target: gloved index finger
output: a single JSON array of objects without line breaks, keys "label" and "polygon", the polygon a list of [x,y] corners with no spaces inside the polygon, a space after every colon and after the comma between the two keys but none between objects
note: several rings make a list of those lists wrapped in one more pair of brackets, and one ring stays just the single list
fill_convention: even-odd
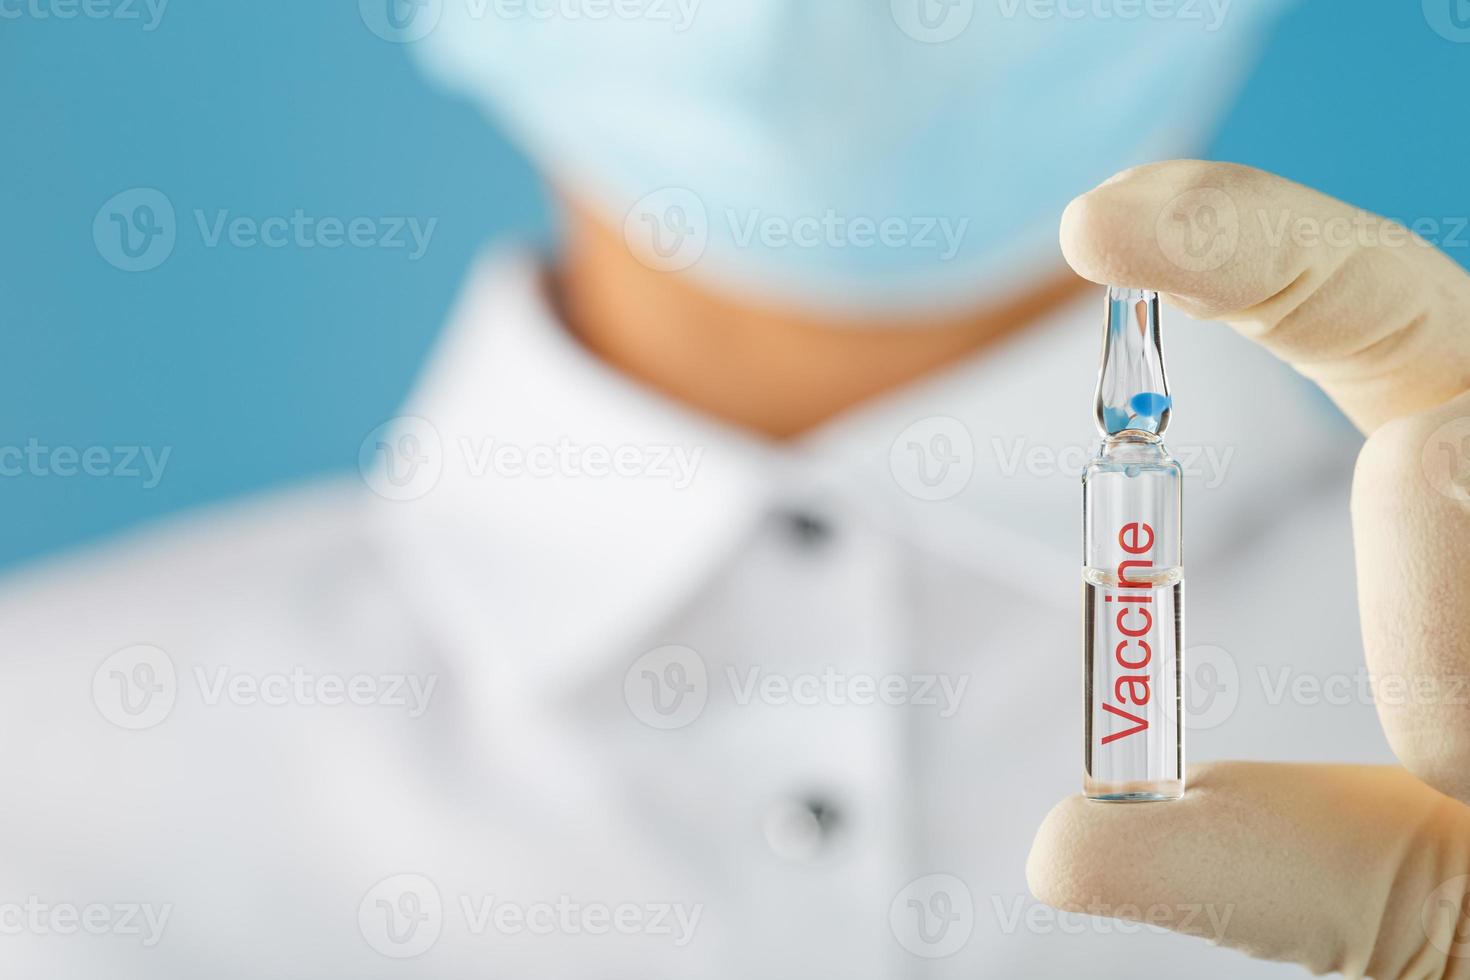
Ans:
[{"label": "gloved index finger", "polygon": [[1359,427],[1369,433],[1386,421],[1439,405],[1470,388],[1470,278],[1449,258],[1403,226],[1274,175],[1238,165],[1180,159],[1127,170],[1071,202],[1061,221],[1061,246],[1068,261],[1079,274],[1095,282],[1159,290],[1169,302],[1196,318],[1224,320],[1319,383]]}]

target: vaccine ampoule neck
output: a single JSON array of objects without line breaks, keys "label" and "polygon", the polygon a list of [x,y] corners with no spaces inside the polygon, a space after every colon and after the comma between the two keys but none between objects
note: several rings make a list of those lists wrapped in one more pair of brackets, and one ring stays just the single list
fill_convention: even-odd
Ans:
[{"label": "vaccine ampoule neck", "polygon": [[1102,354],[1095,400],[1095,422],[1104,439],[1135,432],[1142,436],[1161,436],[1168,426],[1173,409],[1162,352],[1158,294],[1150,290],[1109,287]]}]

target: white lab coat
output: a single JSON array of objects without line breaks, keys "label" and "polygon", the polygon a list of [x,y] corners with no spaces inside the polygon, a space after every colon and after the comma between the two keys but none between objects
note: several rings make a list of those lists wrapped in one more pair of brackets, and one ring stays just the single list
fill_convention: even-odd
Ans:
[{"label": "white lab coat", "polygon": [[[1293,972],[1152,930],[1052,913],[1027,893],[1023,866],[1035,826],[1054,802],[1080,786],[1079,468],[1089,442],[1102,299],[1090,295],[981,359],[855,413],[780,451],[669,404],[597,364],[559,330],[539,295],[531,262],[499,257],[481,264],[404,420],[364,440],[362,472],[244,504],[208,510],[12,577],[0,598],[0,741],[6,802],[0,809],[0,971],[14,977],[984,977],[1284,976]],[[1371,704],[1363,696],[1347,500],[1356,436],[1309,386],[1225,328],[1168,320],[1165,346],[1178,409],[1167,441],[1186,465],[1189,757],[1388,761]]]}]

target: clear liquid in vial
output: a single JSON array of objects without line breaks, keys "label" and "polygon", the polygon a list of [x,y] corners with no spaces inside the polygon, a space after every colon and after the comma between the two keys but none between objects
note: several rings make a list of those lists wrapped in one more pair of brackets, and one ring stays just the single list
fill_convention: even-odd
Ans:
[{"label": "clear liquid in vial", "polygon": [[1084,567],[1085,795],[1092,799],[1111,802],[1173,801],[1184,793],[1181,694],[1183,615],[1183,570],[1178,567],[1135,569],[1122,581],[1116,568]]}]

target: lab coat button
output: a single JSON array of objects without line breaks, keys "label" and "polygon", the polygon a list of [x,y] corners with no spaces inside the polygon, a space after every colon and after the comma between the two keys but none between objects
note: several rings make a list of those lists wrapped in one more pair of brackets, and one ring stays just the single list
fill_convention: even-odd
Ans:
[{"label": "lab coat button", "polygon": [[797,510],[786,513],[785,518],[790,533],[797,542],[804,547],[813,548],[821,546],[831,538],[833,531],[830,523],[823,518],[806,511]]},{"label": "lab coat button", "polygon": [[834,836],[840,823],[837,811],[829,802],[818,797],[780,800],[769,809],[764,822],[764,834],[770,849],[780,858],[791,861],[808,861],[816,858],[824,851]]}]

